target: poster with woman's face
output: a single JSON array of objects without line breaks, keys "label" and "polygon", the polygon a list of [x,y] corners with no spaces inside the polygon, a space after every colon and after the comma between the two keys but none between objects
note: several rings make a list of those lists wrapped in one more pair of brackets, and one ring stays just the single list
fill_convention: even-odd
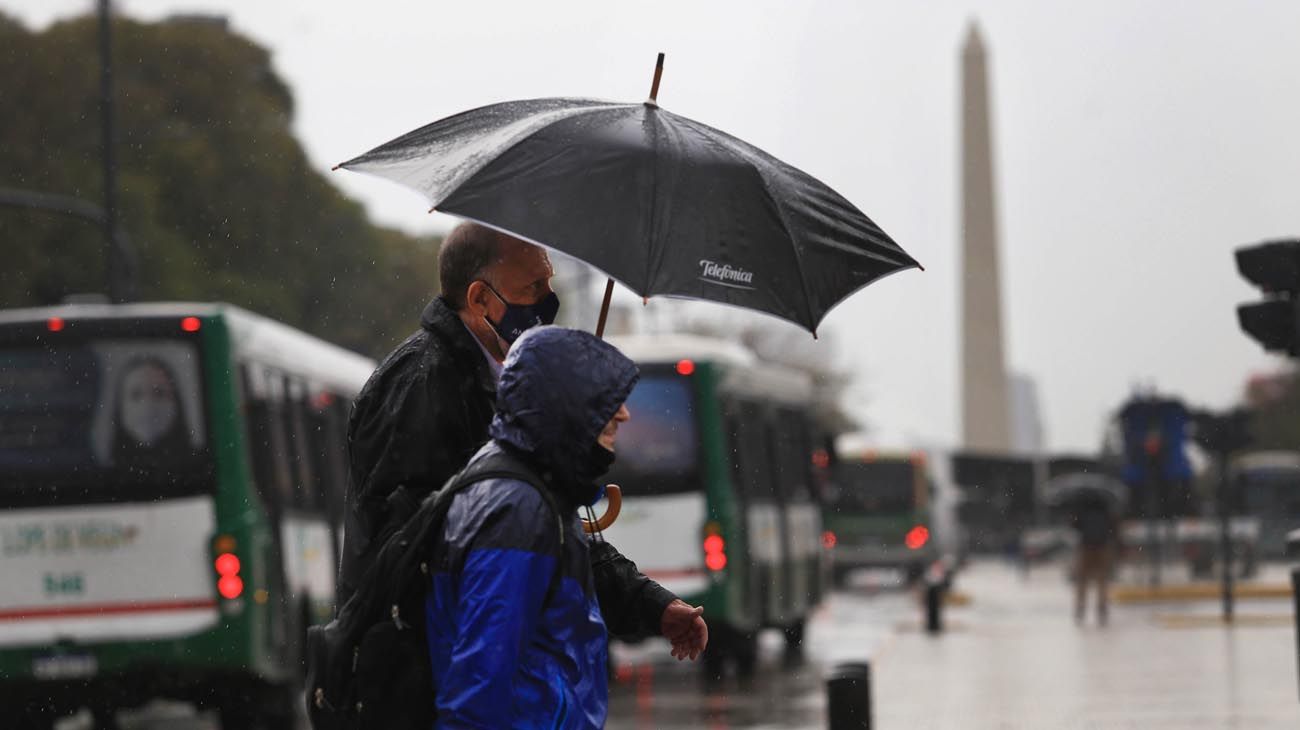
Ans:
[{"label": "poster with woman's face", "polygon": [[144,461],[167,462],[194,452],[204,445],[205,431],[202,419],[201,382],[196,349],[187,343],[159,341],[106,342],[93,346],[107,390],[99,400],[93,431],[97,456],[121,467]]},{"label": "poster with woman's face", "polygon": [[153,358],[136,360],[128,366],[121,380],[121,389],[119,393],[118,426],[136,444],[143,447],[151,447],[157,445],[167,433],[176,429],[182,419],[175,378],[163,363]]},{"label": "poster with woman's face", "polygon": [[37,470],[44,472],[80,469],[87,467],[163,470],[203,450],[206,440],[199,351],[194,344],[160,339],[106,339],[0,350],[0,423],[0,469]]}]

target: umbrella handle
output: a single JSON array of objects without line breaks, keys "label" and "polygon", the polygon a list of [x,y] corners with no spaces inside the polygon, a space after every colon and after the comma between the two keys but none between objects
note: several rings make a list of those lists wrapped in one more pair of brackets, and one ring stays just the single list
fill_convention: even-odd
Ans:
[{"label": "umbrella handle", "polygon": [[611,484],[606,486],[605,495],[608,502],[608,507],[604,514],[593,522],[585,519],[581,519],[583,529],[586,534],[592,534],[606,529],[612,525],[620,514],[622,500],[621,489],[616,485]]}]

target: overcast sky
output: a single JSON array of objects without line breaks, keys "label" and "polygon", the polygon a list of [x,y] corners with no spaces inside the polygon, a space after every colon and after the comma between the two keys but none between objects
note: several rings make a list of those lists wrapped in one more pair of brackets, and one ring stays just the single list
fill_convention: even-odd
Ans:
[{"label": "overcast sky", "polygon": [[[1300,2],[1005,1],[541,3],[284,0],[116,0],[118,10],[145,20],[180,11],[227,14],[235,29],[266,45],[297,96],[296,130],[320,170],[415,127],[469,107],[518,97],[585,96],[633,101],[645,98],[656,51],[668,54],[659,100],[664,107],[735,134],[825,181],[861,208],[927,267],[883,280],[835,308],[822,327],[833,332],[839,357],[860,376],[850,405],[864,409],[882,446],[958,440],[959,51],[967,26],[977,18],[988,46],[1008,363],[1038,380],[1049,446],[1055,449],[1095,449],[1108,413],[1141,381],[1200,405],[1225,406],[1236,400],[1247,375],[1282,367],[1237,330],[1234,307],[1255,294],[1237,275],[1230,251],[1237,245],[1300,233]],[[376,221],[414,231],[445,230],[419,197],[389,183],[339,171],[330,178],[367,205]],[[92,0],[0,0],[0,7],[36,26],[93,8]]]}]

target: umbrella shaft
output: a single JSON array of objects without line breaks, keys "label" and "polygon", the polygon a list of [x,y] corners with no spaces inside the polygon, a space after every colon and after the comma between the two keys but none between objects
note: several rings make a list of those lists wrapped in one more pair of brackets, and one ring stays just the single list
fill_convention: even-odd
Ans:
[{"label": "umbrella shaft", "polygon": [[605,328],[614,286],[614,280],[608,277],[606,287],[595,333],[596,337],[603,338]]}]

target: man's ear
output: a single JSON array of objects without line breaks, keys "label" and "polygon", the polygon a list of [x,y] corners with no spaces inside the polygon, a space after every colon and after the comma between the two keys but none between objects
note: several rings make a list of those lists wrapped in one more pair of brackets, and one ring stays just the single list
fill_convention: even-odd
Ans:
[{"label": "man's ear", "polygon": [[469,284],[466,290],[466,309],[476,315],[483,316],[487,311],[487,298],[490,294],[487,289],[487,286],[480,280],[475,280]]}]

